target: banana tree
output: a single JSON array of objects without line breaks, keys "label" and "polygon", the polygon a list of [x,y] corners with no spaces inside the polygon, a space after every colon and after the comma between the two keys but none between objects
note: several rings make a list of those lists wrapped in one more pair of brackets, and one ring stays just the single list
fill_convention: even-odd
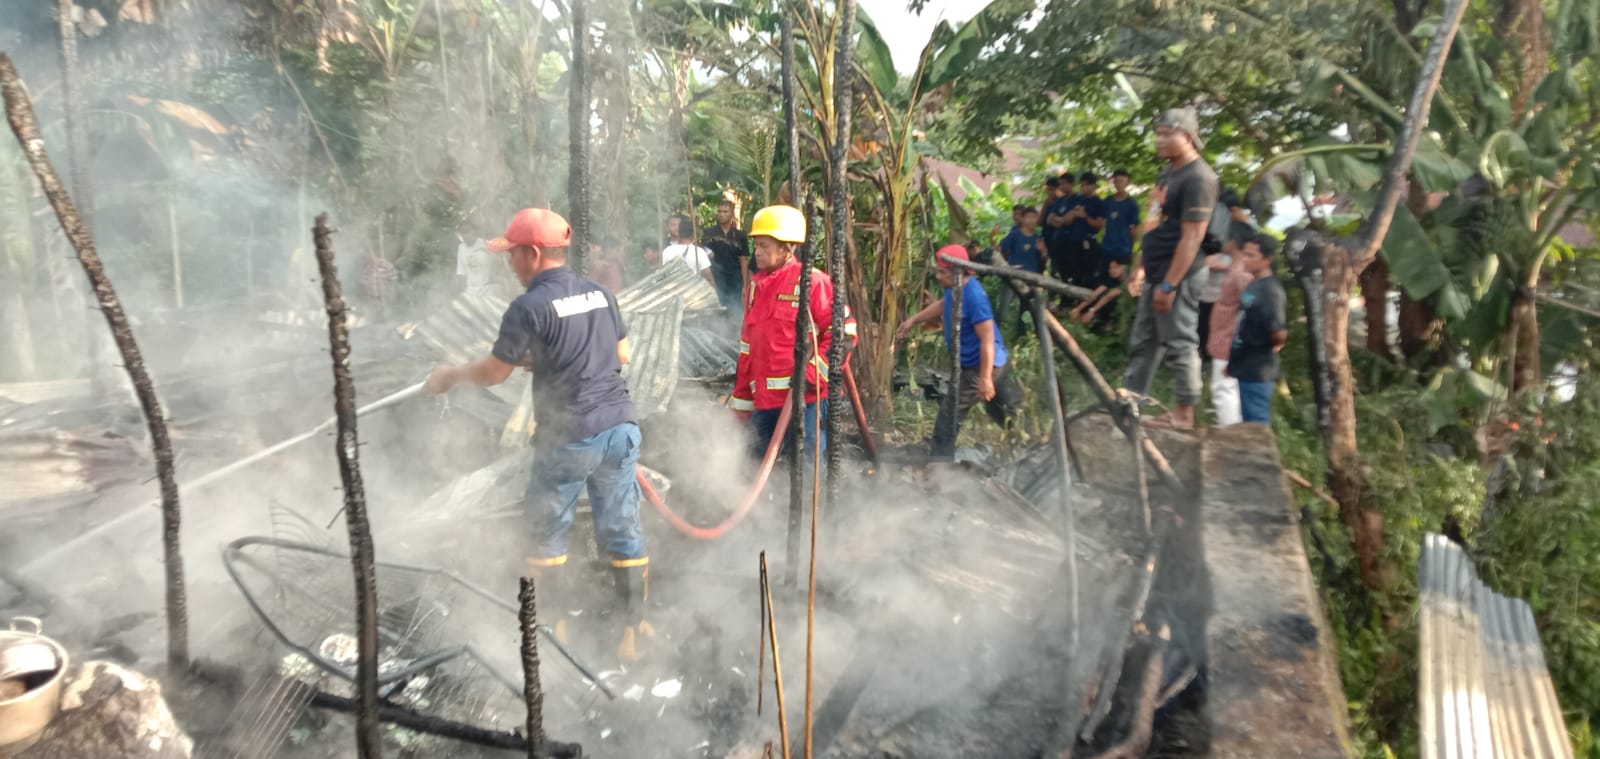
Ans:
[{"label": "banana tree", "polygon": [[[1540,328],[1535,300],[1548,261],[1566,247],[1560,231],[1583,213],[1600,210],[1600,91],[1594,84],[1600,69],[1600,26],[1592,3],[1581,0],[1559,0],[1548,15],[1523,15],[1511,30],[1496,21],[1465,25],[1446,71],[1443,112],[1433,122],[1434,133],[1422,142],[1412,174],[1412,198],[1433,200],[1406,204],[1399,209],[1383,254],[1392,278],[1411,298],[1428,302],[1474,354],[1490,362],[1502,355],[1509,359],[1511,393],[1542,388]],[[1313,172],[1359,194],[1376,184],[1378,153],[1347,145],[1343,153],[1307,159]],[[1535,50],[1517,42],[1528,34],[1548,39],[1549,45]],[[1393,105],[1372,94],[1369,102],[1380,114],[1398,112]]]},{"label": "banana tree", "polygon": [[[853,60],[857,139],[850,148],[851,178],[865,182],[876,194],[871,218],[855,228],[875,231],[869,262],[859,253],[850,257],[849,296],[860,327],[861,348],[857,354],[857,366],[868,402],[876,415],[887,413],[894,362],[894,331],[909,302],[920,297],[921,280],[908,277],[915,256],[910,244],[912,215],[917,203],[913,188],[923,158],[916,148],[919,128],[930,121],[949,85],[971,67],[995,32],[989,7],[962,25],[938,24],[923,49],[916,70],[903,80],[894,67],[887,44],[866,13],[857,14],[857,54]],[[799,94],[813,121],[812,142],[823,154],[835,139],[832,82],[838,19],[824,16],[815,4],[804,4],[796,21],[796,33],[803,46]],[[849,209],[828,209],[832,214]]]}]

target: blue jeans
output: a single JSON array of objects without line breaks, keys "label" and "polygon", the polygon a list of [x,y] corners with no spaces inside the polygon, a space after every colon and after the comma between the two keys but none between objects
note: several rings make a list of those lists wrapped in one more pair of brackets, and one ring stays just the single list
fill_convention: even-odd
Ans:
[{"label": "blue jeans", "polygon": [[1244,422],[1256,422],[1270,425],[1271,419],[1271,400],[1276,382],[1255,382],[1242,380],[1238,382],[1239,387],[1242,418]]},{"label": "blue jeans", "polygon": [[[763,458],[775,432],[782,407],[773,409],[753,411],[750,423],[754,437],[751,450],[752,454],[759,460]],[[829,406],[826,398],[806,405],[804,419],[804,451],[809,463],[813,454],[814,439],[818,434],[822,434],[823,443],[822,448],[826,451],[826,440],[825,433],[817,427],[818,421],[817,414],[819,404],[825,419]],[[790,444],[786,439],[780,454],[789,455]]]},{"label": "blue jeans", "polygon": [[646,556],[646,542],[639,514],[640,488],[636,479],[641,439],[640,429],[635,423],[623,423],[579,442],[552,448],[541,447],[535,442],[532,476],[526,493],[525,507],[537,545],[537,558],[565,557],[569,549],[570,535],[579,496],[586,485],[589,493],[597,546],[612,559],[632,559]]}]

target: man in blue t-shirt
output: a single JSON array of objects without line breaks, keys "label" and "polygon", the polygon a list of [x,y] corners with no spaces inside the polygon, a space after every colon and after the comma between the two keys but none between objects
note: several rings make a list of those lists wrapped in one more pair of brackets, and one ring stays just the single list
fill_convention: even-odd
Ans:
[{"label": "man in blue t-shirt", "polygon": [[1135,238],[1141,219],[1141,209],[1138,201],[1126,192],[1131,178],[1128,170],[1118,169],[1112,175],[1113,193],[1102,200],[1105,223],[1102,250],[1106,259],[1119,262],[1126,266],[1131,262]]},{"label": "man in blue t-shirt", "polygon": [[[1029,205],[1019,205],[1014,208],[1014,215],[1018,223],[1000,243],[999,248],[1007,265],[1035,273],[1043,273],[1047,249],[1039,225],[1039,210]],[[998,308],[999,317],[1014,336],[1020,332],[1023,313],[1030,313],[1032,299],[1024,298],[1019,299],[1008,285],[1000,293]]]},{"label": "man in blue t-shirt", "polygon": [[[952,460],[961,423],[973,406],[982,402],[991,420],[1008,430],[1021,399],[1020,390],[1009,373],[1009,355],[985,290],[976,278],[944,261],[945,256],[963,261],[971,260],[966,249],[958,245],[949,245],[939,251],[936,257],[936,276],[945,294],[899,325],[896,339],[906,339],[917,326],[942,324],[948,350],[959,351],[961,368],[954,403],[943,404],[937,418],[931,446],[933,460]],[[953,344],[950,326],[953,321],[953,290],[961,287],[962,299],[959,347]]]},{"label": "man in blue t-shirt", "polygon": [[463,365],[438,367],[428,376],[426,391],[441,395],[460,383],[488,386],[503,383],[519,365],[530,371],[537,418],[533,439],[533,472],[523,501],[535,542],[526,570],[543,583],[557,603],[567,601],[564,574],[577,501],[587,486],[597,547],[610,560],[624,626],[617,653],[624,660],[638,660],[637,634],[650,634],[643,617],[649,559],[638,509],[641,492],[636,478],[641,439],[636,412],[620,374],[630,356],[628,337],[612,292],[566,267],[572,229],[562,216],[546,209],[525,209],[516,215],[504,236],[486,243],[488,251],[509,252],[509,264],[527,290],[507,308],[490,355]]}]

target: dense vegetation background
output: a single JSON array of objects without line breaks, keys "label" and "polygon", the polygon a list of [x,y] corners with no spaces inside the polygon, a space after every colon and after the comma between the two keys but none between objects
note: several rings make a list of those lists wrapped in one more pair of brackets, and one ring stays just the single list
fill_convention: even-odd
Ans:
[{"label": "dense vegetation background", "polygon": [[[1592,497],[1600,487],[1600,385],[1591,374],[1600,282],[1593,231],[1600,204],[1600,5],[1588,0],[1472,0],[1452,52],[1393,227],[1354,289],[1368,304],[1351,340],[1357,461],[1331,457],[1317,408],[1308,347],[1329,338],[1296,318],[1274,421],[1286,465],[1317,487],[1302,490],[1307,544],[1339,639],[1343,676],[1363,752],[1415,756],[1415,561],[1423,532],[1446,531],[1465,541],[1491,585],[1532,602],[1580,756],[1600,757],[1590,726],[1600,715],[1600,527]],[[457,242],[490,235],[519,206],[567,207],[567,71],[574,35],[562,0],[86,0],[79,5],[0,0],[0,46],[15,55],[45,118],[50,149],[94,188],[88,205],[104,255],[136,318],[155,321],[170,308],[244,310],[303,307],[311,214],[332,210],[350,266],[376,254],[401,271],[396,318],[419,312],[452,285]],[[857,16],[847,210],[854,245],[846,280],[863,327],[862,376],[877,422],[914,435],[933,413],[890,392],[894,374],[940,353],[931,338],[893,352],[893,326],[928,294],[927,252],[955,236],[985,239],[1009,225],[1009,207],[1059,170],[1131,168],[1142,191],[1157,170],[1148,124],[1158,108],[1194,103],[1204,115],[1208,157],[1274,229],[1350,235],[1368,215],[1442,3],[1428,0],[1081,0],[1072,3],[996,0],[966,23],[938,25],[915,71],[898,70],[871,17]],[[640,243],[659,243],[665,216],[687,210],[706,222],[723,196],[750,207],[773,201],[788,176],[777,64],[779,5],[742,0],[602,0],[589,8],[595,236],[638,264]],[[0,143],[0,381],[83,376],[93,361],[80,286],[14,143]],[[802,185],[826,199],[825,152],[835,141],[832,81],[838,19],[831,9],[805,3],[792,9],[799,39]],[[1124,336],[1082,338],[1110,377],[1123,366]],[[949,164],[987,172],[995,187],[950,178]],[[65,7],[77,52],[64,56],[56,13]],[[1038,372],[1038,354],[1024,340],[1017,349],[1019,371]],[[966,434],[986,440],[995,430],[980,421]],[[1291,285],[1295,316],[1305,296]]]}]

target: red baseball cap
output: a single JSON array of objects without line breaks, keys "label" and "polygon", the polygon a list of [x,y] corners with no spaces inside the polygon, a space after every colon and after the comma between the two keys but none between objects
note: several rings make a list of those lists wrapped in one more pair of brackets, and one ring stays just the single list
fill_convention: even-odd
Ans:
[{"label": "red baseball cap", "polygon": [[964,246],[956,244],[952,244],[939,249],[936,254],[936,263],[939,268],[949,268],[953,265],[943,259],[944,256],[948,256],[954,259],[964,261],[970,261],[970,257],[967,250]]},{"label": "red baseball cap", "polygon": [[571,226],[564,217],[548,209],[529,208],[518,211],[504,235],[487,242],[485,247],[490,251],[503,252],[519,245],[546,247],[566,247],[571,245]]}]

